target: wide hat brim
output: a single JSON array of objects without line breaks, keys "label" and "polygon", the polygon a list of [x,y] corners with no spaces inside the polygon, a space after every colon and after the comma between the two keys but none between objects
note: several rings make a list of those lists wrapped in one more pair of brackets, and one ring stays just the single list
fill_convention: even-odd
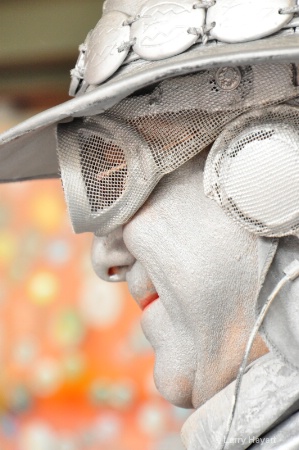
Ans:
[{"label": "wide hat brim", "polygon": [[95,89],[80,96],[43,112],[23,122],[15,127],[0,135],[0,181],[4,182],[33,179],[52,178],[59,178],[59,167],[56,152],[56,142],[55,133],[57,123],[70,120],[74,117],[86,116],[102,113],[135,91],[154,83],[173,77],[217,67],[230,66],[240,66],[249,64],[284,63],[290,62],[299,63],[299,34],[292,33],[239,44],[228,44],[210,43],[204,46],[200,45],[195,46],[187,52],[164,60],[156,61],[150,61],[139,60],[123,66],[110,80]]}]

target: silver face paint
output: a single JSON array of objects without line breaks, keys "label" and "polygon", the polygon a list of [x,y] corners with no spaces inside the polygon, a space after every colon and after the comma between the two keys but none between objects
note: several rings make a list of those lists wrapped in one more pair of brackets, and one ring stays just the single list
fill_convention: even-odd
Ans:
[{"label": "silver face paint", "polygon": [[[100,275],[105,265],[107,271],[107,253],[116,254],[118,247],[122,249],[119,259],[112,257],[114,271],[130,262],[126,268],[126,278],[131,293],[137,302],[144,310],[142,314],[142,327],[154,349],[156,357],[155,370],[155,381],[162,395],[174,404],[185,407],[198,407],[235,378],[243,355],[244,347],[254,322],[255,302],[258,277],[257,238],[251,235],[227,218],[220,208],[204,195],[202,178],[205,156],[199,155],[172,173],[162,179],[148,200],[132,219],[123,228],[123,243],[121,247],[110,235],[95,239],[93,254],[93,265]],[[253,352],[253,359],[268,351],[259,341]],[[99,250],[103,247],[107,249],[104,253]]]}]

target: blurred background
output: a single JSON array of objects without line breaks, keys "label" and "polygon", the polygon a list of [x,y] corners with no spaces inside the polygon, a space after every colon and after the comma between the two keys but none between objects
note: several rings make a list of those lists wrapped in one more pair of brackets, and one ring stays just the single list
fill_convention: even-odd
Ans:
[{"label": "blurred background", "polygon": [[[0,450],[181,450],[179,431],[189,412],[172,406],[163,400],[156,390],[153,381],[153,353],[142,333],[139,323],[140,311],[128,294],[125,284],[113,285],[102,282],[93,274],[90,262],[90,248],[92,237],[88,235],[73,236],[66,214],[60,181],[52,180],[0,185]],[[100,17],[102,2],[98,0],[0,0],[0,130],[4,131],[29,116],[68,99],[69,73],[76,63],[79,45]]]}]

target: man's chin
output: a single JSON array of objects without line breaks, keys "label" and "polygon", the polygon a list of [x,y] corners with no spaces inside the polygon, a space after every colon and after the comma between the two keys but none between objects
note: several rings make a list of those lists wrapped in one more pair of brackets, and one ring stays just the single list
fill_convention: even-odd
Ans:
[{"label": "man's chin", "polygon": [[160,364],[156,361],[155,365],[154,374],[154,380],[157,388],[161,395],[168,401],[172,404],[178,407],[189,409],[193,409],[192,401],[193,381],[193,377],[187,374],[181,374],[176,370],[164,364]]}]

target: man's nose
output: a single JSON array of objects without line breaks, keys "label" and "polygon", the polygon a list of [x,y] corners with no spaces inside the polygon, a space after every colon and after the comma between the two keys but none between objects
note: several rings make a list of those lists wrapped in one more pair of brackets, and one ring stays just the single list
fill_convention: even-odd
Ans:
[{"label": "man's nose", "polygon": [[107,235],[103,237],[99,237],[95,236],[93,241],[91,254],[93,268],[98,276],[104,280],[114,282],[125,281],[127,272],[134,263],[135,259],[128,250],[123,240],[122,226]]}]

